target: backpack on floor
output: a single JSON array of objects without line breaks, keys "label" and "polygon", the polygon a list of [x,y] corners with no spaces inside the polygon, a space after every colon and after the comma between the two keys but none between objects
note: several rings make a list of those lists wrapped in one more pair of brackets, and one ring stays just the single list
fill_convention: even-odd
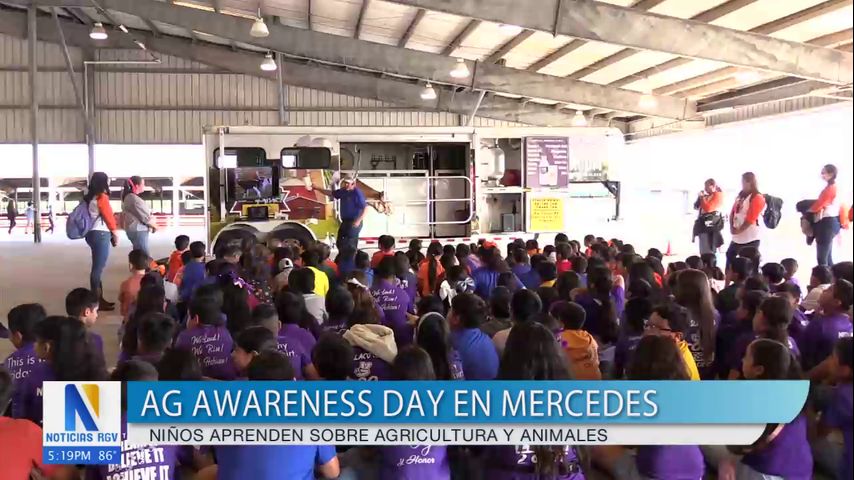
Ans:
[{"label": "backpack on floor", "polygon": [[81,201],[72,211],[67,218],[66,227],[66,233],[68,238],[73,240],[84,238],[89,231],[91,231],[94,225],[94,220],[89,211],[89,207],[88,203]]},{"label": "backpack on floor", "polygon": [[783,200],[777,197],[771,195],[765,194],[764,197],[766,201],[766,207],[763,216],[764,225],[769,229],[774,229],[779,225],[782,215]]}]

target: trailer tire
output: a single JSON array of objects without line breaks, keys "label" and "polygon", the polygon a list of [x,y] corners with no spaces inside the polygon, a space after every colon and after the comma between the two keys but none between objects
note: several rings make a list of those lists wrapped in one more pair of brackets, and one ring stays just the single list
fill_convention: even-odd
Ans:
[{"label": "trailer tire", "polygon": [[314,238],[309,230],[301,225],[295,224],[284,224],[270,232],[269,237],[281,240],[287,245],[289,244],[293,247],[297,245],[303,249],[307,248],[314,240]]},{"label": "trailer tire", "polygon": [[224,247],[233,244],[240,246],[242,242],[245,238],[253,237],[258,238],[258,232],[255,228],[241,225],[242,226],[221,231],[217,237],[214,245],[213,252],[215,253]]}]

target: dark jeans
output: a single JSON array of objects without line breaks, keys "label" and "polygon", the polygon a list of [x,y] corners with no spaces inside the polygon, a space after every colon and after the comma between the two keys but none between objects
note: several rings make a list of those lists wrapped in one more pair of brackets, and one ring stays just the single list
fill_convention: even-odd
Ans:
[{"label": "dark jeans", "polygon": [[[740,244],[733,242],[731,242],[726,252],[726,267],[728,268],[734,259],[737,258],[740,250],[745,247],[754,247],[759,248],[760,244],[760,240],[756,240],[744,244]],[[756,265],[754,268],[758,268]]]},{"label": "dark jeans", "polygon": [[338,237],[336,243],[336,245],[339,251],[346,250],[350,252],[356,252],[358,246],[359,234],[362,228],[363,223],[358,226],[354,226],[352,221],[342,221],[338,231]]},{"label": "dark jeans", "polygon": [[813,229],[817,252],[817,261],[819,266],[833,266],[832,253],[832,247],[834,239],[841,229],[841,225],[838,217],[827,217],[813,224]]},{"label": "dark jeans", "polygon": [[10,224],[9,228],[8,233],[11,233],[17,223],[16,221],[16,217],[11,215],[7,216],[8,219]]},{"label": "dark jeans", "polygon": [[92,230],[86,234],[85,239],[91,250],[92,254],[92,265],[90,275],[90,288],[96,292],[100,291],[101,285],[101,277],[107,263],[111,246],[111,235],[109,231]]}]

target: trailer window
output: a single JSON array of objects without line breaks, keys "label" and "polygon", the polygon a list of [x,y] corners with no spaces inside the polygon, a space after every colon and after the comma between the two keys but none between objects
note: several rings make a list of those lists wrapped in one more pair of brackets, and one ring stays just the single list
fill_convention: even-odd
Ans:
[{"label": "trailer window", "polygon": [[324,147],[298,147],[294,148],[286,148],[281,150],[281,161],[283,169],[329,169],[331,164],[331,153],[329,149]]}]

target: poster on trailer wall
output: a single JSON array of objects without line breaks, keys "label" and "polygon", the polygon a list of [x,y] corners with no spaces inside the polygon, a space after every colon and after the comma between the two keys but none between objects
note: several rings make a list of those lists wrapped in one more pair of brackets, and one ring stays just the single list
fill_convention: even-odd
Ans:
[{"label": "poster on trailer wall", "polygon": [[569,142],[568,137],[525,137],[525,163],[526,167],[525,184],[526,188],[557,188],[564,189],[569,187]]}]

